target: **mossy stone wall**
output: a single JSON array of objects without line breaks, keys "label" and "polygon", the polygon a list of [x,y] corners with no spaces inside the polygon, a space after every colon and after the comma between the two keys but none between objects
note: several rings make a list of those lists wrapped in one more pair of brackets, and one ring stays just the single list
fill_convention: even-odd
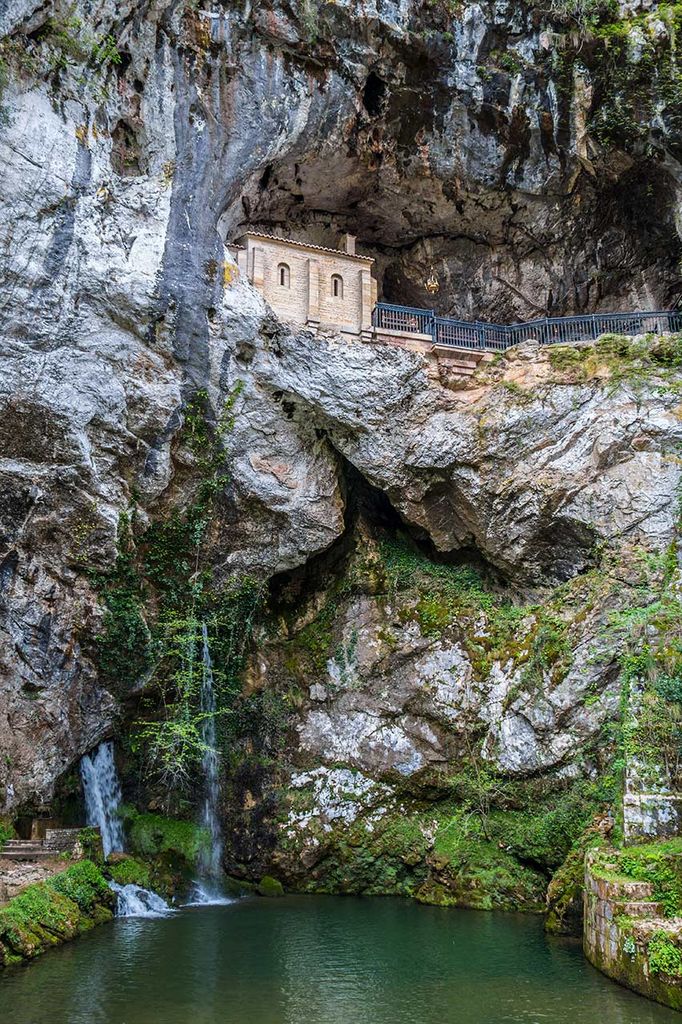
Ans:
[{"label": "mossy stone wall", "polygon": [[585,954],[592,964],[605,974],[628,988],[674,1009],[682,1010],[682,934],[677,919],[664,918],[665,907],[658,901],[655,882],[638,881],[620,872],[620,856],[617,851],[600,852],[589,851],[585,859],[584,922],[583,945]]}]

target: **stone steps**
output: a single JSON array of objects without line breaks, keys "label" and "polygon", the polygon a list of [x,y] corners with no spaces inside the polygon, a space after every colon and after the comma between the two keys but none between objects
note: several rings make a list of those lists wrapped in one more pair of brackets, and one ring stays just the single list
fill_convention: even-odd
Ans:
[{"label": "stone steps", "polygon": [[648,901],[633,901],[629,902],[624,902],[618,905],[619,912],[630,917],[645,918],[660,917],[664,915],[664,908],[662,904],[658,902]]},{"label": "stone steps", "polygon": [[73,855],[82,856],[82,851],[79,840],[80,828],[58,829],[46,829],[44,839],[9,839],[0,850],[0,858],[13,861],[39,861]]},{"label": "stone steps", "polygon": [[482,353],[464,350],[458,351],[448,347],[440,346],[434,346],[432,351],[436,354],[439,364],[454,372],[461,377],[472,377],[475,373],[476,369],[482,358]]},{"label": "stone steps", "polygon": [[0,852],[0,860],[35,862],[59,857],[59,854],[53,851],[44,850],[38,851],[4,851]]},{"label": "stone steps", "polygon": [[39,860],[49,858],[54,856],[54,852],[44,848],[43,841],[37,840],[8,840],[0,851],[0,857],[10,860],[17,861],[28,861]]}]

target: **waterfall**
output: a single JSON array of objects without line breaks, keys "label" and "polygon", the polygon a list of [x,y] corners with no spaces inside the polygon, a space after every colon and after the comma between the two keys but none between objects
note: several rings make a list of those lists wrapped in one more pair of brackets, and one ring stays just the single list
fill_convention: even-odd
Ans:
[{"label": "waterfall", "polygon": [[133,884],[123,885],[110,881],[108,886],[116,893],[117,899],[116,917],[162,917],[172,913],[172,909],[163,898],[154,892]]},{"label": "waterfall", "polygon": [[202,855],[201,864],[202,873],[215,878],[221,874],[222,851],[222,836],[218,813],[219,787],[219,766],[216,745],[216,724],[215,720],[216,704],[212,666],[208,641],[208,633],[206,624],[202,622],[202,672],[201,709],[203,716],[201,727],[201,733],[204,746],[202,765],[204,776],[204,796],[201,822],[210,834],[211,844],[210,851]]},{"label": "waterfall", "polygon": [[121,801],[121,788],[114,760],[114,749],[112,741],[105,741],[100,744],[93,754],[84,755],[80,763],[80,770],[84,793],[87,825],[100,827],[105,858],[111,853],[124,851],[124,836],[122,823],[119,816],[119,808]]},{"label": "waterfall", "polygon": [[[87,824],[100,827],[105,858],[113,852],[122,852],[124,848],[124,834],[119,812],[122,794],[114,759],[113,741],[105,741],[90,755],[83,756],[80,763],[80,769],[85,801]],[[117,896],[116,917],[160,917],[172,912],[171,908],[157,893],[132,884],[122,885],[110,880],[107,885]]]},{"label": "waterfall", "polygon": [[222,871],[222,854],[223,844],[218,812],[219,790],[219,764],[216,746],[216,703],[212,665],[209,647],[207,626],[202,622],[202,669],[201,710],[202,714],[201,735],[203,746],[202,765],[204,780],[204,794],[200,822],[210,835],[210,849],[200,855],[199,866],[202,880],[195,882],[192,903],[231,903],[215,884]]}]

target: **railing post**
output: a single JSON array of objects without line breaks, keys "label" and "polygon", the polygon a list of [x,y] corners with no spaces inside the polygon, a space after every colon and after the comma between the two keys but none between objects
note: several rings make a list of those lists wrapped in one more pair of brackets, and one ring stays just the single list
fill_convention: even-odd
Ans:
[{"label": "railing post", "polygon": [[592,313],[591,318],[592,336],[593,340],[596,340],[598,336],[596,321],[596,315]]}]

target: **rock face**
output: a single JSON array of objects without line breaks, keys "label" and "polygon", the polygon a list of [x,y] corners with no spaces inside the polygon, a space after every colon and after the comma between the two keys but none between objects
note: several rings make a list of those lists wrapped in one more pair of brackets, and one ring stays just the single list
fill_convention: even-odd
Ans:
[{"label": "rock face", "polygon": [[[610,613],[657,591],[661,553],[675,540],[680,434],[676,344],[613,342],[551,355],[527,349],[485,368],[467,387],[413,353],[296,334],[276,322],[227,257],[224,243],[248,225],[334,244],[337,232],[350,230],[375,257],[384,297],[427,304],[421,282],[433,263],[441,280],[439,312],[509,320],[542,312],[667,305],[677,289],[679,139],[675,103],[667,87],[677,15],[632,6],[616,21],[605,11],[590,28],[514,4],[381,4],[219,5],[206,11],[179,4],[52,4],[15,0],[2,14],[2,369],[0,373],[0,595],[3,637],[0,653],[0,812],[13,815],[51,802],[59,779],[120,720],[126,729],[145,679],[123,699],[101,666],[102,578],[120,556],[122,515],[143,547],[149,525],[171,521],[195,500],[205,468],[191,443],[190,397],[201,394],[230,466],[210,527],[208,573],[216,590],[237,576],[272,581],[273,614],[248,677],[256,695],[292,687],[286,726],[295,748],[281,778],[234,777],[243,812],[277,835],[270,799],[298,791],[303,817],[318,808],[341,823],[358,803],[368,830],[378,805],[390,805],[392,842],[406,801],[420,801],[399,871],[365,884],[384,890],[409,861],[426,898],[452,886],[448,822],[422,806],[466,761],[510,779],[547,780],[550,788],[601,777],[598,739],[617,713],[616,653],[599,635]],[[286,668],[288,646],[326,609],[352,565],[360,581],[334,598],[312,656]],[[538,903],[538,876],[506,858],[506,899]],[[316,824],[280,861],[292,879],[321,856]],[[149,573],[136,596],[135,626],[144,632],[158,615],[158,592]],[[407,581],[381,547],[388,539],[423,559]],[[432,573],[456,562],[481,569],[479,583]],[[661,68],[657,87],[641,96],[653,59]],[[533,797],[524,792],[504,796],[500,813]],[[634,91],[639,98],[631,124],[618,119]],[[537,852],[542,871],[560,854]],[[358,569],[363,544],[372,564]]]}]

